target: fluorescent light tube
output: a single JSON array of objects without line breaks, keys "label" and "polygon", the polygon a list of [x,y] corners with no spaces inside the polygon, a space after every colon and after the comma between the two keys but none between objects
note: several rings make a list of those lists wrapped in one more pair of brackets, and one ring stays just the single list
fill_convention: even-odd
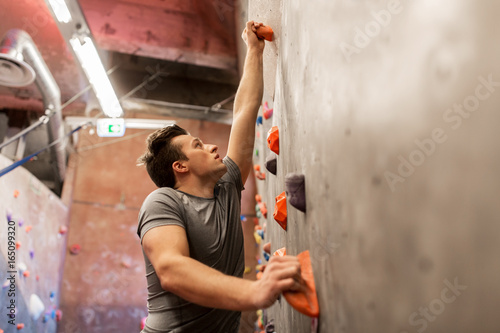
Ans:
[{"label": "fluorescent light tube", "polygon": [[58,21],[64,23],[68,23],[72,21],[72,17],[68,8],[65,2],[65,0],[48,0],[49,3]]},{"label": "fluorescent light tube", "polygon": [[97,51],[91,38],[87,37],[82,38],[83,42],[82,44],[77,36],[70,39],[70,43],[76,54],[78,59],[80,62],[95,93],[103,112],[109,117],[122,117],[123,111],[101,61]]}]

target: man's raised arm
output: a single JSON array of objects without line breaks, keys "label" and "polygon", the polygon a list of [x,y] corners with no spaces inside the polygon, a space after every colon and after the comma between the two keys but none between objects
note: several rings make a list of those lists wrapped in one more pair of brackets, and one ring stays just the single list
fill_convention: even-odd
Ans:
[{"label": "man's raised arm", "polygon": [[243,184],[244,184],[252,167],[252,158],[255,136],[255,125],[258,111],[262,100],[263,92],[263,60],[264,40],[258,38],[256,34],[256,29],[263,24],[248,21],[243,32],[242,37],[247,45],[247,52],[245,60],[242,78],[235,98],[233,116],[233,121],[228,148],[228,155],[238,166],[240,170]]}]

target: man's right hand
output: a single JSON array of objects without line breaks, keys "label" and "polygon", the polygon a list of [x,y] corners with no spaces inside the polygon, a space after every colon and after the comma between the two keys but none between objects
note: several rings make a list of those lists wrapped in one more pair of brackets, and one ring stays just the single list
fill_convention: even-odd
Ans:
[{"label": "man's right hand", "polygon": [[274,303],[283,291],[292,290],[298,290],[300,287],[301,276],[300,269],[300,264],[296,256],[275,256],[271,257],[264,271],[261,279],[254,282],[253,285],[253,302],[256,308],[261,309],[269,307]]}]

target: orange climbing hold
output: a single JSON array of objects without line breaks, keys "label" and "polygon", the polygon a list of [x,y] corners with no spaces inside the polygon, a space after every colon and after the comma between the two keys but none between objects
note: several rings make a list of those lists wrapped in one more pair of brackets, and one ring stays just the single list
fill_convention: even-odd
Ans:
[{"label": "orange climbing hold", "polygon": [[25,227],[25,231],[28,233],[31,231],[32,227],[33,226],[29,225]]},{"label": "orange climbing hold", "polygon": [[285,291],[283,294],[288,303],[295,309],[301,313],[314,318],[319,317],[319,308],[313,274],[309,251],[308,250],[296,255],[301,265],[301,278],[302,276],[301,286],[299,291]]},{"label": "orange climbing hold", "polygon": [[25,277],[29,277],[30,276],[30,272],[27,270],[23,272],[23,276]]},{"label": "orange climbing hold", "polygon": [[259,202],[261,203],[258,203],[259,208],[261,213],[264,217],[265,218],[267,218],[267,205],[263,202]]},{"label": "orange climbing hold", "polygon": [[286,247],[283,247],[283,248],[276,250],[273,254],[273,256],[285,256],[286,254]]},{"label": "orange climbing hold", "polygon": [[18,198],[18,197],[20,193],[18,190],[14,190],[13,196],[15,197],[13,198]]},{"label": "orange climbing hold", "polygon": [[256,202],[258,203],[262,202],[262,198],[261,195],[257,194],[256,193],[255,198]]},{"label": "orange climbing hold", "polygon": [[16,325],[17,329],[18,330],[19,330],[23,329],[25,325],[23,324],[25,323],[20,323]]},{"label": "orange climbing hold", "polygon": [[273,39],[273,32],[272,27],[263,25],[258,28],[257,29],[256,33],[259,38],[264,39],[268,41],[272,41]]},{"label": "orange climbing hold", "polygon": [[278,155],[279,155],[279,130],[277,126],[273,126],[269,131],[268,134],[267,143],[268,141],[268,146],[271,150],[272,151]]},{"label": "orange climbing hold", "polygon": [[266,177],[265,173],[259,172],[260,171],[255,171],[255,175],[257,179],[261,180],[265,180],[266,178]]},{"label": "orange climbing hold", "polygon": [[256,171],[260,171],[260,165],[256,164],[254,166],[254,170]]},{"label": "orange climbing hold", "polygon": [[286,197],[285,192],[283,192],[275,198],[276,203],[273,215],[274,218],[282,228],[286,231],[287,229],[287,212]]}]

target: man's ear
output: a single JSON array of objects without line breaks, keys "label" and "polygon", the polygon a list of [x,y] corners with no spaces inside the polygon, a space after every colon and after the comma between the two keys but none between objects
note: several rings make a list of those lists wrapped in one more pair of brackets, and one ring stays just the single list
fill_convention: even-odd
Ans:
[{"label": "man's ear", "polygon": [[181,173],[185,173],[189,171],[189,169],[187,164],[186,162],[188,161],[175,161],[172,165],[172,167],[175,173],[176,172]]}]

